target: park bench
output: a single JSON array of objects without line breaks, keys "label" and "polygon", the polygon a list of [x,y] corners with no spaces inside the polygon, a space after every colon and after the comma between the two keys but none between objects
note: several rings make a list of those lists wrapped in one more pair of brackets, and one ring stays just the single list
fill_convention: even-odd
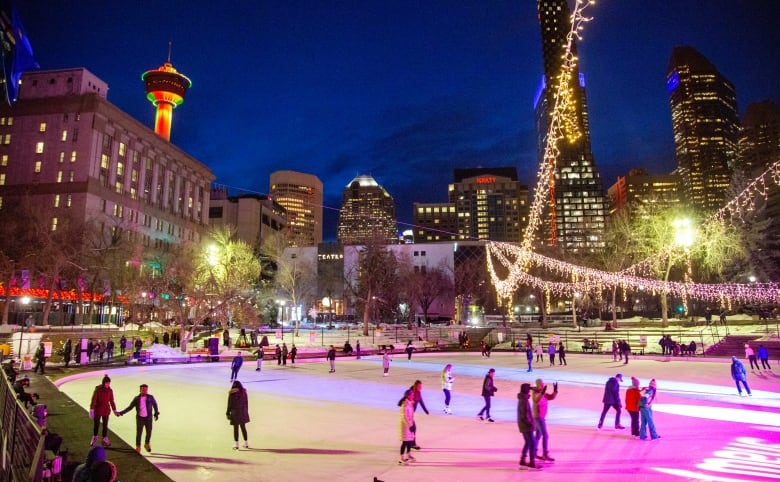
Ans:
[{"label": "park bench", "polygon": [[584,339],[581,347],[583,352],[587,352],[596,353],[601,352],[601,348],[602,344],[595,341],[594,340]]}]

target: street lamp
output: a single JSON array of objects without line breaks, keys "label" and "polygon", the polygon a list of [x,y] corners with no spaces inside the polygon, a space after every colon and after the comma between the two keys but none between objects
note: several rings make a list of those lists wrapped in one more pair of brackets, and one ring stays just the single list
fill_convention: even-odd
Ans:
[{"label": "street lamp", "polygon": [[332,314],[331,309],[332,301],[330,297],[326,296],[322,298],[322,304],[325,309],[326,307],[326,315],[328,318],[328,327],[331,328],[332,326]]},{"label": "street lamp", "polygon": [[[33,327],[32,326],[32,316],[30,315],[26,317],[21,329],[20,336],[19,349],[20,365],[21,367],[22,342],[24,331],[28,324],[30,324],[29,328]],[[30,297],[25,295],[21,298],[21,302],[24,306],[23,312],[27,314],[27,308],[31,300]],[[29,354],[29,348],[28,351]]]}]

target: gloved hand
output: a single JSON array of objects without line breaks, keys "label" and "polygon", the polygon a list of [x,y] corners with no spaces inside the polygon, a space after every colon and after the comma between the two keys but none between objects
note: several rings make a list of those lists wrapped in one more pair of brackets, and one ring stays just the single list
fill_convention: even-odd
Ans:
[{"label": "gloved hand", "polygon": [[89,413],[89,417],[90,419],[94,419],[94,410],[90,410]]},{"label": "gloved hand", "polygon": [[417,432],[416,431],[416,424],[410,427],[410,431],[413,433]]},{"label": "gloved hand", "polygon": [[555,382],[553,385],[554,392],[557,393],[558,391],[558,382]]},{"label": "gloved hand", "polygon": [[120,416],[121,416],[119,412],[116,410],[113,411],[113,412],[115,416],[119,417]]},{"label": "gloved hand", "polygon": [[159,417],[159,413],[156,413],[154,416],[154,420],[157,421]]}]

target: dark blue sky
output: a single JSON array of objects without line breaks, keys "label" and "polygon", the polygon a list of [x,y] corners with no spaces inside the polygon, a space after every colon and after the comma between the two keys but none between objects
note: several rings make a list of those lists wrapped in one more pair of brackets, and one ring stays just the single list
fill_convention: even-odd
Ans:
[{"label": "dark blue sky", "polygon": [[[267,192],[270,172],[286,168],[316,174],[325,185],[326,239],[335,237],[335,217],[327,208],[339,208],[342,188],[357,174],[370,173],[395,197],[399,221],[412,222],[412,202],[444,201],[454,167],[517,166],[522,181],[533,187],[537,168],[532,103],[542,71],[540,36],[534,0],[340,0],[164,1],[29,0],[16,2],[42,69],[85,67],[109,83],[109,100],[145,124],[153,126],[154,109],[145,99],[140,74],[165,62],[169,41],[173,41],[172,64],[194,82],[184,104],[175,112],[171,141],[210,167],[220,182],[235,191]],[[651,1],[605,0],[586,10],[594,20],[586,25],[579,47],[581,67],[586,76],[594,155],[606,187],[632,167],[646,167],[655,174],[675,168],[670,116],[664,74],[673,45],[692,45],[701,52],[736,86],[740,113],[752,102],[769,99],[780,103],[780,33],[776,0],[695,0]]]}]

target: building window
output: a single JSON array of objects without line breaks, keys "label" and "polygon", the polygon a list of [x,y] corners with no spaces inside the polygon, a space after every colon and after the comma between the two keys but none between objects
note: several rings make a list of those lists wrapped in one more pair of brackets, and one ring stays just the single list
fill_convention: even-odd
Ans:
[{"label": "building window", "polygon": [[126,156],[126,144],[122,142],[120,142],[119,145],[119,155],[123,157]]},{"label": "building window", "polygon": [[122,162],[118,162],[116,168],[116,175],[119,176],[123,176],[124,174],[124,165]]},{"label": "building window", "polygon": [[42,165],[42,161],[36,161],[34,165],[34,173],[40,173],[41,171]]},{"label": "building window", "polygon": [[68,131],[63,129],[61,137],[61,141],[65,142],[66,140],[67,142],[68,132]]},{"label": "building window", "polygon": [[39,126],[39,132],[43,133],[46,132],[47,125],[46,122],[41,122]]},{"label": "building window", "polygon": [[57,216],[52,218],[51,231],[56,231],[57,229],[58,224],[58,220]]},{"label": "building window", "polygon": [[5,185],[6,175],[5,173],[0,173],[0,185]]},{"label": "building window", "polygon": [[123,191],[123,185],[121,181],[117,181],[115,184],[115,189],[116,193],[121,194]]},{"label": "building window", "polygon": [[0,166],[7,166],[8,164],[8,156],[7,154],[3,154],[0,158]]},{"label": "building window", "polygon": [[54,207],[56,208],[60,207],[60,194],[55,194],[54,199]]},{"label": "building window", "polygon": [[59,154],[58,161],[61,165],[64,161],[65,152],[61,151]]},{"label": "building window", "polygon": [[69,193],[66,197],[66,201],[65,206],[69,208],[72,206],[72,195],[70,194]]},{"label": "building window", "polygon": [[100,165],[101,169],[108,169],[109,165],[109,156],[105,154],[101,154],[101,163]]},{"label": "building window", "polygon": [[40,154],[44,152],[44,142],[37,142],[35,152],[38,154]]},{"label": "building window", "polygon": [[74,182],[75,178],[75,172],[71,170],[70,172],[69,170],[69,182]]},{"label": "building window", "polygon": [[3,143],[6,145],[9,145],[11,142],[11,134],[6,134],[3,139]]},{"label": "building window", "polygon": [[60,170],[59,172],[58,170],[56,181],[57,183],[61,183],[62,181],[63,172]]},{"label": "building window", "polygon": [[70,161],[71,163],[75,163],[77,159],[77,150],[76,152],[75,150],[71,152]]}]

